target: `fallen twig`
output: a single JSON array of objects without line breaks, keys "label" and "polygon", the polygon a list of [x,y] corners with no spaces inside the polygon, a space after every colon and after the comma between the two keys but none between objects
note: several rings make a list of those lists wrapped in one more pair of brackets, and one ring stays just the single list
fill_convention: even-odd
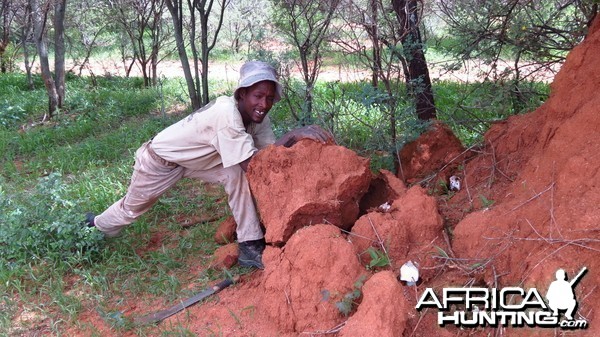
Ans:
[{"label": "fallen twig", "polygon": [[301,332],[301,334],[318,335],[331,334],[335,334],[339,332],[345,325],[347,321],[345,321],[328,330],[319,330],[311,332]]},{"label": "fallen twig", "polygon": [[[535,199],[540,197],[543,194],[547,192],[553,188],[555,183],[553,181],[546,189],[536,194],[524,202],[512,208],[509,212],[515,211],[516,210],[527,204]],[[507,213],[504,214],[507,214],[508,212]]]},{"label": "fallen twig", "polygon": [[389,256],[386,249],[384,244],[376,229],[370,218],[371,217],[367,217],[372,228],[377,238],[378,242],[382,249],[385,254],[390,262]]}]

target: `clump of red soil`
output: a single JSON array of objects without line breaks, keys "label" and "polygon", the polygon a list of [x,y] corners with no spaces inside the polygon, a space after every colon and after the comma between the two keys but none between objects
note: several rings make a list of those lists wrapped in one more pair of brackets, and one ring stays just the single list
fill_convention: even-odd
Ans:
[{"label": "clump of red soil", "polygon": [[272,146],[259,152],[249,165],[247,175],[250,186],[260,212],[261,218],[266,229],[265,238],[267,242],[279,245],[285,243],[294,232],[303,226],[322,223],[329,223],[344,229],[350,229],[359,214],[359,201],[368,188],[371,177],[368,159],[360,157],[349,149],[334,145],[322,145],[311,140],[303,140],[289,148]]},{"label": "clump of red soil", "polygon": [[356,257],[353,245],[347,241],[336,226],[319,224],[303,228],[297,231],[282,249],[267,250],[263,259],[266,266],[260,287],[263,291],[258,303],[265,311],[270,319],[278,324],[279,331],[296,333],[326,330],[336,326],[344,319],[335,303],[343,301],[345,295],[352,292],[354,283],[366,272]]},{"label": "clump of red soil", "polygon": [[219,247],[215,252],[213,256],[213,260],[210,266],[216,269],[221,269],[225,268],[228,269],[237,263],[238,255],[239,255],[238,248],[237,244],[233,243],[229,243]]},{"label": "clump of red soil", "polygon": [[460,164],[466,159],[468,154],[459,139],[455,136],[450,128],[442,123],[436,122],[420,137],[416,140],[404,146],[400,152],[400,168],[398,173],[398,177],[410,184],[416,183],[422,180],[432,181],[436,183],[440,180],[446,182]]},{"label": "clump of red soil", "polygon": [[229,216],[228,218],[219,225],[214,235],[214,239],[216,243],[223,245],[235,241],[236,237],[236,229],[237,225],[233,216]]},{"label": "clump of red soil", "polygon": [[363,300],[356,313],[350,317],[340,332],[339,337],[390,336],[402,336],[405,330],[408,317],[406,313],[411,311],[410,305],[406,299],[403,290],[394,273],[390,271],[382,271],[372,276],[364,285],[362,289],[363,293]]},{"label": "clump of red soil", "polygon": [[435,247],[444,244],[442,219],[438,212],[436,198],[428,196],[425,190],[418,186],[414,186],[405,193],[393,201],[388,209],[380,208],[363,216],[357,221],[352,230],[352,234],[349,238],[353,243],[364,265],[370,265],[371,257],[368,252],[369,248],[387,253],[393,270],[398,270],[405,263],[409,261],[417,262],[421,267],[432,266],[436,263],[431,258],[431,252],[435,251]]}]

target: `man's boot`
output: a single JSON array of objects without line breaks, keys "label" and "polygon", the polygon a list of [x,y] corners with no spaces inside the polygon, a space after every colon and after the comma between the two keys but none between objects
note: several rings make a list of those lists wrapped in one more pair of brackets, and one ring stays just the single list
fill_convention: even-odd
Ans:
[{"label": "man's boot", "polygon": [[258,240],[246,241],[238,243],[239,253],[238,262],[240,266],[247,267],[254,267],[260,269],[264,269],[264,266],[262,262],[262,253],[265,248],[265,242],[263,238]]}]

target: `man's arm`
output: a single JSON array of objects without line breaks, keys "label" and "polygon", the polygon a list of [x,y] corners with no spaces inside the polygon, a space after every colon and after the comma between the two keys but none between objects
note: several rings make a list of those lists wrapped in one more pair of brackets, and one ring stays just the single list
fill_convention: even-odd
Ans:
[{"label": "man's arm", "polygon": [[[312,139],[319,142],[324,143],[331,143],[335,144],[335,141],[332,135],[327,131],[316,125],[311,125],[296,129],[295,129],[285,134],[279,139],[273,145],[280,146],[290,147],[299,141],[303,139]],[[242,169],[246,172],[249,163],[252,158],[256,153],[244,161],[239,164]]]},{"label": "man's arm", "polygon": [[310,125],[301,128],[295,129],[283,135],[280,139],[275,142],[275,145],[282,145],[286,147],[290,147],[302,139],[312,139],[319,142],[324,143],[335,143],[333,136],[327,131],[316,125]]}]

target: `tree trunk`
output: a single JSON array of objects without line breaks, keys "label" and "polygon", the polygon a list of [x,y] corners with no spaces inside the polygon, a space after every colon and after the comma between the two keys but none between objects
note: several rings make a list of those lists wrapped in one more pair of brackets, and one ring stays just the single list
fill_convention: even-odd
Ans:
[{"label": "tree trunk", "polygon": [[10,13],[10,0],[2,0],[2,7],[0,13],[2,13],[2,34],[0,42],[0,70],[2,73],[6,73],[8,68],[4,56],[7,47],[10,41],[10,19],[9,21]]},{"label": "tree trunk", "polygon": [[58,100],[57,104],[59,109],[62,109],[66,93],[65,84],[65,54],[64,31],[64,23],[67,0],[60,0],[55,2],[54,28],[55,34],[55,84]]},{"label": "tree trunk", "polygon": [[[184,74],[193,110],[195,110],[201,107],[200,100],[196,92],[193,78],[187,54],[183,37],[183,0],[166,0],[166,3],[172,18],[175,29],[174,30],[178,53]],[[192,25],[195,25],[195,22],[191,22]]]},{"label": "tree trunk", "polygon": [[33,80],[32,75],[32,70],[33,62],[30,62],[29,55],[29,48],[27,43],[27,39],[32,29],[33,24],[32,21],[31,7],[28,3],[25,7],[25,11],[24,13],[25,17],[24,24],[21,31],[21,42],[23,50],[24,63],[27,77],[28,86],[31,91],[35,89]]},{"label": "tree trunk", "polygon": [[370,36],[373,47],[372,48],[372,55],[373,59],[372,68],[372,86],[376,88],[379,86],[379,76],[382,69],[381,54],[378,27],[377,25],[379,21],[378,8],[378,4],[377,0],[370,0],[370,12],[371,16],[370,29]]},{"label": "tree trunk", "polygon": [[400,24],[400,28],[403,32],[402,44],[404,52],[408,65],[408,72],[407,85],[409,90],[415,98],[416,112],[419,119],[423,120],[427,120],[436,118],[436,111],[431,82],[425,57],[422,46],[423,43],[418,25],[419,23],[419,15],[418,0],[392,0],[393,8],[397,15]]},{"label": "tree trunk", "polygon": [[208,78],[208,60],[209,54],[208,31],[208,13],[201,12],[201,55],[200,60],[201,66],[200,71],[201,79],[202,101],[202,105],[206,105],[209,101]]},{"label": "tree trunk", "polygon": [[49,99],[49,107],[48,114],[50,118],[55,114],[59,106],[59,99],[57,90],[50,70],[47,45],[45,37],[45,27],[47,20],[47,16],[49,9],[49,2],[44,8],[40,8],[40,5],[37,0],[29,0],[32,12],[34,32],[34,35],[40,61],[41,74],[46,88]]}]

